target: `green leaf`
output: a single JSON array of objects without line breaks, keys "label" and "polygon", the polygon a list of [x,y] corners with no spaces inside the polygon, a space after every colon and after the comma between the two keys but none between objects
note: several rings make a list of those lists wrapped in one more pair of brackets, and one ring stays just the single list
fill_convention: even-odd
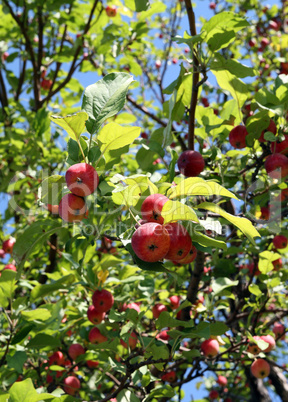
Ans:
[{"label": "green leaf", "polygon": [[212,238],[203,234],[199,232],[193,231],[193,232],[191,235],[191,236],[193,243],[195,242],[203,246],[207,247],[211,247],[220,248],[224,250],[227,250],[227,244],[223,241]]},{"label": "green leaf", "polygon": [[160,329],[159,330],[166,327],[171,327],[169,328],[181,326],[186,328],[190,327],[194,327],[194,323],[191,319],[191,321],[183,321],[175,319],[170,316],[169,312],[165,311],[162,311],[158,319],[156,321],[156,329]]},{"label": "green leaf", "polygon": [[200,195],[209,197],[213,195],[229,197],[238,200],[238,199],[235,195],[225,188],[217,183],[213,181],[206,181],[203,179],[196,177],[192,177],[194,178],[189,178],[181,181],[176,187],[172,187],[167,193],[167,198],[173,199],[178,197],[193,196],[198,196]]},{"label": "green leaf", "polygon": [[54,176],[50,176],[42,181],[41,188],[41,201],[45,204],[58,205],[60,201],[63,196],[63,188],[66,183],[65,181],[65,177],[64,176],[56,175],[52,175]]},{"label": "green leaf", "polygon": [[167,201],[163,206],[161,214],[164,219],[164,224],[168,223],[169,222],[181,220],[187,220],[195,222],[199,222],[198,218],[194,210],[190,207],[184,204],[179,201]]},{"label": "green leaf", "polygon": [[254,284],[250,284],[248,288],[250,292],[251,293],[255,295],[256,296],[261,296],[263,294],[258,285]]},{"label": "green leaf", "polygon": [[248,76],[255,76],[256,74],[254,69],[246,66],[233,59],[228,59],[224,58],[221,54],[217,53],[214,55],[215,59],[211,62],[210,68],[215,71],[219,71],[228,70],[231,74],[235,75],[239,78],[244,78]]},{"label": "green leaf", "polygon": [[162,147],[165,149],[167,145],[171,144],[172,140],[173,142],[172,128],[173,118],[172,120],[172,115],[175,104],[176,106],[177,98],[177,92],[178,91],[174,90],[168,102],[169,106],[169,114],[168,119],[169,119],[167,124],[163,131],[163,138]]},{"label": "green leaf", "polygon": [[52,121],[61,127],[65,129],[68,134],[73,140],[78,141],[81,135],[85,129],[85,123],[88,118],[88,114],[84,111],[82,111],[75,114],[63,117],[51,115],[50,117],[51,121]]},{"label": "green leaf", "polygon": [[72,285],[75,281],[75,275],[73,274],[69,274],[50,284],[38,285],[31,291],[31,298],[32,300],[36,300],[38,298],[42,298],[65,286],[66,285],[67,286]]},{"label": "green leaf", "polygon": [[241,230],[245,235],[251,242],[251,243],[255,245],[254,237],[261,237],[257,230],[256,229],[248,219],[240,217],[237,217],[230,214],[225,211],[217,205],[212,203],[205,202],[198,205],[197,204],[197,209],[201,209],[208,210],[215,213],[220,215]]},{"label": "green leaf", "polygon": [[263,130],[265,130],[268,126],[270,122],[270,118],[267,112],[268,111],[261,110],[260,112],[256,113],[247,119],[246,123],[246,127],[249,134],[246,138],[246,142],[248,146],[252,146],[254,142],[254,140],[259,138]]},{"label": "green leaf", "polygon": [[36,402],[44,400],[52,400],[56,397],[55,396],[50,394],[44,393],[38,394],[35,389],[31,378],[18,382],[15,382],[10,389],[9,392],[10,397],[9,398],[9,402]]},{"label": "green leaf", "polygon": [[220,336],[224,334],[225,332],[229,330],[229,327],[225,324],[223,322],[217,321],[210,324],[210,331],[212,336]]},{"label": "green leaf", "polygon": [[273,263],[272,262],[281,258],[281,255],[277,253],[271,252],[267,250],[265,251],[260,253],[259,256],[259,260],[258,267],[261,273],[266,274],[274,269]]},{"label": "green leaf", "polygon": [[233,281],[228,278],[224,277],[222,277],[215,279],[215,280],[212,284],[212,288],[215,295],[219,294],[220,293],[225,289],[229,287],[237,286],[238,285],[238,281]]},{"label": "green leaf", "polygon": [[126,73],[109,73],[105,77],[94,84],[87,87],[84,93],[82,105],[82,109],[86,111],[89,117],[86,123],[86,128],[90,134],[94,134],[104,122],[104,121],[118,113],[124,106],[129,85],[133,82],[133,77]]},{"label": "green leaf", "polygon": [[51,316],[51,314],[49,310],[43,308],[39,308],[31,311],[22,311],[21,314],[24,319],[28,322],[32,322],[36,320],[43,321],[44,321],[48,320]]},{"label": "green leaf", "polygon": [[15,369],[18,373],[22,373],[23,371],[23,366],[26,361],[28,357],[26,353],[22,351],[16,351],[14,355],[13,356],[9,355],[7,355],[7,366],[10,368]]},{"label": "green leaf", "polygon": [[115,150],[131,144],[140,135],[141,129],[140,127],[129,127],[121,126],[115,123],[109,123],[103,127],[98,136],[97,139],[102,145],[100,147],[102,153],[104,153],[111,150]]},{"label": "green leaf", "polygon": [[48,239],[52,234],[58,231],[68,230],[63,227],[56,221],[48,219],[43,219],[32,223],[29,227],[27,227],[21,235],[17,237],[17,239],[13,249],[13,257],[16,261],[17,267],[17,279],[20,277],[23,265],[30,255],[37,244],[42,243]]},{"label": "green leaf", "polygon": [[136,12],[146,11],[150,7],[150,3],[149,0],[134,0],[135,2],[135,8]]},{"label": "green leaf", "polygon": [[15,272],[11,270],[4,270],[1,272],[0,283],[0,288],[3,293],[3,296],[7,298],[7,299],[11,299],[16,286],[16,279],[15,281],[16,276],[16,272]]},{"label": "green leaf", "polygon": [[15,345],[19,343],[24,339],[26,338],[26,337],[32,330],[35,326],[34,324],[28,324],[21,328],[15,335],[12,340],[11,344],[14,345]]},{"label": "green leaf", "polygon": [[33,348],[37,349],[48,348],[55,348],[60,347],[61,343],[59,339],[54,336],[49,335],[44,333],[40,333],[30,340],[27,346],[27,348]]}]

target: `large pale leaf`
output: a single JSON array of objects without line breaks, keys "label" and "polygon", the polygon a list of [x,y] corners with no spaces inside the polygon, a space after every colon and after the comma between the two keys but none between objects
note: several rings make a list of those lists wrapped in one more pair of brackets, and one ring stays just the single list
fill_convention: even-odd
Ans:
[{"label": "large pale leaf", "polygon": [[60,175],[52,175],[54,176],[50,176],[42,181],[41,188],[41,201],[45,204],[58,205],[63,195],[62,191],[65,183],[65,177]]},{"label": "large pale leaf", "polygon": [[129,145],[140,135],[141,129],[140,127],[129,127],[121,126],[115,123],[109,123],[103,127],[98,136],[97,139],[101,144],[100,148],[102,153],[124,147],[124,146]]},{"label": "large pale leaf", "polygon": [[172,199],[179,197],[194,196],[198,196],[200,195],[209,197],[214,195],[219,196],[223,196],[231,198],[238,199],[235,195],[225,188],[217,183],[212,181],[206,181],[203,179],[197,177],[194,177],[183,180],[177,186],[172,188],[168,191],[167,196]]},{"label": "large pale leaf", "polygon": [[22,311],[21,314],[24,319],[29,322],[31,321],[32,322],[36,320],[44,321],[48,320],[51,316],[51,312],[48,310],[43,308],[39,308],[31,311]]},{"label": "large pale leaf", "polygon": [[66,130],[68,134],[73,140],[77,141],[85,129],[85,123],[88,118],[88,114],[84,111],[82,111],[75,114],[66,116],[64,117],[51,115],[50,117],[51,121],[52,121],[58,125]]},{"label": "large pale leaf", "polygon": [[42,298],[54,292],[59,289],[63,289],[63,287],[65,287],[69,285],[72,285],[75,281],[75,275],[73,274],[69,274],[62,277],[58,280],[54,282],[48,284],[38,285],[32,290],[31,295],[31,299],[34,300],[38,298]]},{"label": "large pale leaf", "polygon": [[220,215],[224,218],[230,222],[243,232],[252,243],[253,244],[255,244],[254,237],[261,237],[257,230],[256,229],[248,219],[240,217],[237,217],[228,213],[222,209],[222,208],[215,204],[207,202],[205,202],[198,205],[197,204],[197,208],[202,209],[208,210],[215,213]]},{"label": "large pale leaf", "polygon": [[111,117],[118,113],[123,107],[125,103],[127,91],[129,86],[132,82],[133,78],[130,74],[124,73],[109,73],[105,77],[94,84],[87,87],[84,93],[82,105],[82,109],[86,111],[89,117],[86,123],[86,127],[89,133],[92,134],[96,132],[108,117]]},{"label": "large pale leaf", "polygon": [[281,258],[281,255],[277,253],[275,253],[267,250],[259,254],[259,260],[258,267],[261,273],[266,274],[274,269],[273,262]]},{"label": "large pale leaf", "polygon": [[215,71],[220,71],[227,70],[231,73],[235,75],[239,78],[244,78],[248,76],[255,76],[255,70],[252,68],[244,65],[235,60],[231,59],[227,59],[218,53],[215,53],[215,58],[212,62],[210,66],[210,68],[214,70]]},{"label": "large pale leaf", "polygon": [[212,284],[212,288],[215,295],[220,293],[225,289],[229,287],[237,286],[238,285],[238,281],[232,281],[228,278],[224,277],[222,277],[215,279],[215,280]]},{"label": "large pale leaf", "polygon": [[179,201],[167,201],[163,206],[161,214],[164,219],[164,224],[175,221],[183,220],[187,220],[191,221],[198,222],[198,218],[194,210],[190,207],[184,204]]},{"label": "large pale leaf", "polygon": [[9,398],[9,402],[35,402],[45,400],[51,400],[55,399],[55,395],[44,393],[38,394],[33,385],[32,378],[28,378],[24,380],[19,382],[15,382],[10,389],[9,392],[10,397]]}]

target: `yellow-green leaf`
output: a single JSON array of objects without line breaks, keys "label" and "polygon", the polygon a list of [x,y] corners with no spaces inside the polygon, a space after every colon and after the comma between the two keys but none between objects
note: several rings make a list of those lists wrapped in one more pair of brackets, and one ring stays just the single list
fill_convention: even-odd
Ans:
[{"label": "yellow-green leaf", "polygon": [[199,222],[198,218],[194,210],[190,207],[184,204],[179,201],[167,201],[163,206],[161,214],[164,219],[164,224],[168,223],[169,222],[183,220],[187,220],[195,222]]},{"label": "yellow-green leaf", "polygon": [[257,230],[256,229],[248,219],[240,217],[237,217],[228,213],[221,208],[217,205],[212,203],[206,202],[205,202],[198,205],[197,204],[197,208],[202,209],[208,210],[215,213],[220,215],[224,218],[226,219],[234,225],[244,233],[251,242],[255,245],[254,237],[261,237]]},{"label": "yellow-green leaf", "polygon": [[129,127],[121,126],[115,123],[109,123],[103,127],[98,136],[97,140],[102,144],[100,148],[102,153],[124,147],[124,146],[129,145],[140,135],[141,129],[140,127],[134,127],[136,126]]},{"label": "yellow-green leaf", "polygon": [[225,242],[223,241],[217,240],[215,239],[198,232],[196,232],[194,231],[192,236],[192,242],[196,242],[203,246],[207,247],[211,247],[220,248],[224,250],[227,250],[227,246]]},{"label": "yellow-green leaf", "polygon": [[271,252],[267,250],[259,254],[259,260],[258,267],[261,273],[266,274],[274,269],[272,262],[282,257],[281,256],[281,255],[277,253]]},{"label": "yellow-green leaf", "polygon": [[197,177],[193,177],[184,180],[180,182],[177,186],[172,188],[168,191],[167,195],[171,200],[178,197],[191,196],[198,196],[200,195],[209,197],[214,195],[219,196],[223,196],[231,198],[238,199],[235,195],[216,182],[212,181],[206,181],[203,179]]},{"label": "yellow-green leaf", "polygon": [[66,116],[65,117],[50,115],[52,116],[49,116],[51,120],[52,121],[58,125],[66,130],[68,134],[73,140],[78,141],[81,135],[85,129],[85,123],[89,116],[88,115],[85,111],[82,111],[75,114]]},{"label": "yellow-green leaf", "polygon": [[51,312],[49,310],[41,308],[36,309],[31,311],[22,311],[21,313],[23,318],[28,322],[37,320],[44,321],[48,320],[51,316]]}]

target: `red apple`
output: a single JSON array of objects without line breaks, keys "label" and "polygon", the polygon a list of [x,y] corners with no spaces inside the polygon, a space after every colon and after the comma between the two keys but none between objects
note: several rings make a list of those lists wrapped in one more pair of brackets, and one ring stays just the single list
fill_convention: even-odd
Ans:
[{"label": "red apple", "polygon": [[275,271],[279,271],[283,266],[282,261],[279,257],[279,259],[272,261],[273,267],[274,267],[273,270]]},{"label": "red apple", "polygon": [[152,311],[154,319],[156,319],[160,316],[161,312],[166,311],[167,311],[167,307],[165,305],[158,303],[153,306]]},{"label": "red apple", "polygon": [[98,361],[88,360],[87,359],[86,363],[89,368],[97,368],[99,364],[99,363]]},{"label": "red apple", "polygon": [[176,381],[177,377],[177,376],[176,372],[171,370],[172,371],[169,371],[161,376],[162,381],[166,381],[170,383],[172,383]]},{"label": "red apple", "polygon": [[276,249],[282,249],[286,248],[288,243],[288,239],[283,235],[276,235],[273,240],[273,244]]},{"label": "red apple", "polygon": [[266,129],[262,131],[259,139],[258,140],[258,141],[264,143],[262,142],[266,142],[265,138],[264,140],[264,135],[266,131],[272,132],[275,136],[277,132],[277,128],[275,123],[271,118],[270,121],[269,125]]},{"label": "red apple", "polygon": [[7,253],[11,254],[13,250],[13,247],[16,241],[15,239],[11,237],[11,238],[7,239],[9,240],[4,241],[2,245],[2,249],[3,249],[5,253]]},{"label": "red apple", "polygon": [[177,261],[182,260],[187,256],[191,249],[192,245],[191,237],[185,228],[180,223],[176,222],[172,222],[164,226],[168,233],[170,237],[170,245],[169,250],[164,258],[174,261],[179,262]]},{"label": "red apple", "polygon": [[227,378],[223,376],[219,375],[217,381],[218,384],[222,386],[226,386],[228,382]]},{"label": "red apple", "polygon": [[189,53],[190,53],[190,48],[185,48],[184,51],[186,54]]},{"label": "red apple", "polygon": [[0,258],[3,259],[7,256],[6,255],[3,249],[0,249]]},{"label": "red apple", "polygon": [[272,153],[279,153],[283,154],[288,155],[288,135],[285,135],[285,139],[283,141],[279,142],[272,142],[270,148]]},{"label": "red apple", "polygon": [[191,150],[187,150],[182,153],[179,157],[177,162],[179,170],[184,176],[189,177],[195,177],[199,175],[204,169],[205,168],[205,164],[204,160],[202,156],[199,152]]},{"label": "red apple", "polygon": [[281,202],[286,201],[288,201],[288,188],[284,189],[281,191],[280,198]]},{"label": "red apple", "polygon": [[252,39],[254,38],[250,39],[248,43],[250,47],[255,47],[257,43],[256,40],[257,39]]},{"label": "red apple", "polygon": [[103,313],[109,311],[112,307],[114,303],[114,298],[111,292],[105,289],[100,289],[102,290],[97,290],[93,293],[92,297],[92,301],[93,305],[98,312]]},{"label": "red apple", "polygon": [[275,153],[276,154],[269,155],[265,161],[265,162],[264,166],[269,176],[272,178],[278,179],[286,177],[288,174],[288,158],[284,155],[283,154]]},{"label": "red apple", "polygon": [[202,97],[201,100],[202,103],[204,107],[209,107],[210,104],[209,103],[208,99],[206,97]]},{"label": "red apple", "polygon": [[59,213],[59,205],[46,204],[48,205],[46,207],[49,212],[53,214],[58,215]]},{"label": "red apple", "polygon": [[95,325],[96,325],[100,324],[103,320],[105,316],[105,312],[100,312],[93,306],[89,306],[87,313],[87,316],[90,321]]},{"label": "red apple", "polygon": [[144,224],[137,228],[132,237],[131,242],[132,247],[137,257],[144,261],[149,262],[155,262],[163,259],[166,255],[169,249],[170,245],[170,237],[165,227],[157,223],[153,222],[149,222]]},{"label": "red apple", "polygon": [[[135,349],[136,346],[138,341],[138,338],[135,332],[132,332],[129,337],[128,342],[129,346],[132,350]],[[128,343],[124,342],[121,338],[120,341],[120,342],[123,347],[127,349],[128,349],[127,344]]]},{"label": "red apple", "polygon": [[254,377],[262,379],[268,376],[270,372],[270,366],[268,362],[266,360],[262,359],[258,359],[254,361],[251,366],[251,372]]},{"label": "red apple", "polygon": [[209,7],[210,9],[215,10],[216,8],[216,3],[214,2],[210,2]]},{"label": "red apple", "polygon": [[260,337],[261,339],[262,340],[266,342],[267,344],[268,342],[268,347],[262,351],[267,353],[269,352],[274,349],[275,349],[276,345],[275,340],[272,336],[268,334],[269,335],[264,335]]},{"label": "red apple", "polygon": [[8,264],[4,267],[3,271],[6,270],[16,271],[14,272],[18,271],[17,270],[14,264]]},{"label": "red apple", "polygon": [[269,28],[274,30],[278,31],[278,26],[277,22],[276,22],[272,20],[270,20],[269,23]]},{"label": "red apple", "polygon": [[211,390],[209,394],[209,399],[214,400],[219,398],[219,394],[217,390]]},{"label": "red apple", "polygon": [[161,216],[161,212],[164,205],[169,200],[165,195],[159,194],[152,194],[146,198],[143,202],[141,208],[141,212],[143,219],[149,222],[154,222],[158,223],[163,224],[164,220],[165,219]]},{"label": "red apple", "polygon": [[83,346],[81,344],[77,343],[70,345],[69,350],[68,348],[68,353],[70,357],[72,360],[76,360],[77,357],[83,354],[85,354],[85,350]]},{"label": "red apple", "polygon": [[269,220],[270,216],[270,211],[269,207],[261,207],[261,214],[260,219],[265,220]]},{"label": "red apple", "polygon": [[148,134],[146,132],[142,132],[141,135],[142,138],[144,139],[148,139]]},{"label": "red apple", "polygon": [[78,390],[80,389],[81,385],[79,379],[73,376],[69,376],[64,379],[64,386],[63,388],[66,393],[70,395],[75,395]]},{"label": "red apple", "polygon": [[248,132],[245,126],[241,125],[238,125],[232,129],[229,135],[229,141],[230,143],[234,148],[241,149],[246,147],[246,137],[248,134]]},{"label": "red apple", "polygon": [[91,343],[96,344],[100,344],[107,341],[108,339],[107,337],[101,334],[100,330],[96,327],[95,327],[91,329],[88,335],[88,338]]},{"label": "red apple", "polygon": [[9,53],[7,52],[5,52],[1,55],[3,56],[1,57],[3,62],[9,57]]},{"label": "red apple", "polygon": [[[247,352],[255,355],[260,353],[261,351],[261,350],[256,343],[255,343],[251,341],[251,343],[250,341],[247,348]],[[261,339],[260,336],[253,336],[253,338],[255,341],[259,341]]]},{"label": "red apple", "polygon": [[263,49],[269,45],[270,44],[270,40],[269,42],[268,38],[264,38],[266,37],[262,38],[260,42],[261,46],[262,50]]},{"label": "red apple", "polygon": [[60,351],[56,351],[49,357],[48,362],[49,366],[55,363],[57,365],[64,365],[65,358],[64,357],[63,353]]},{"label": "red apple", "polygon": [[177,58],[173,58],[172,61],[173,64],[177,64],[178,63],[178,59]]},{"label": "red apple", "polygon": [[213,339],[209,339],[202,342],[201,346],[201,350],[203,353],[205,357],[213,358],[214,357],[218,354],[219,350],[219,344],[217,340]]},{"label": "red apple", "polygon": [[128,304],[124,303],[123,308],[124,312],[125,311],[129,308],[129,309],[133,309],[137,311],[139,313],[140,313],[140,309],[139,305],[134,302],[132,302]]},{"label": "red apple", "polygon": [[40,84],[43,90],[47,91],[52,87],[53,81],[50,79],[44,79],[46,78],[42,79],[41,84]]},{"label": "red apple", "polygon": [[171,303],[171,307],[173,310],[178,308],[180,305],[181,297],[176,295],[172,296],[170,296],[169,299]]},{"label": "red apple", "polygon": [[66,173],[65,178],[67,186],[72,193],[79,196],[84,197],[94,193],[97,187],[99,182],[99,178],[97,173],[94,167],[88,164],[84,163],[79,163],[73,165],[69,167]]},{"label": "red apple", "polygon": [[277,338],[281,337],[280,338],[280,340],[285,340],[285,329],[284,325],[278,322],[277,321],[274,325],[272,330],[276,337]]},{"label": "red apple", "polygon": [[194,261],[197,255],[197,250],[196,248],[192,243],[191,248],[187,255],[182,259],[176,262],[183,265],[188,264]]},{"label": "red apple", "polygon": [[156,60],[155,64],[155,68],[159,70],[160,69],[162,64],[160,60]]},{"label": "red apple", "polygon": [[105,9],[106,13],[108,17],[115,17],[117,13],[117,7],[114,5],[109,6],[109,4]]},{"label": "red apple", "polygon": [[164,330],[160,332],[156,337],[156,339],[165,340],[163,341],[167,341],[171,338],[170,337],[166,330]]},{"label": "red apple", "polygon": [[71,193],[67,194],[65,194],[62,198],[59,204],[59,214],[61,218],[65,221],[69,222],[80,221],[85,218],[86,208],[87,210],[86,204],[84,198],[78,196]]}]

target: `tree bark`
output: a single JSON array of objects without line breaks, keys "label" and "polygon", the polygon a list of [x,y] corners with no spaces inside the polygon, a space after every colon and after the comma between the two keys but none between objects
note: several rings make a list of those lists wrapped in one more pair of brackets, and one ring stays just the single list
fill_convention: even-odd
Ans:
[{"label": "tree bark", "polygon": [[249,386],[251,393],[250,397],[249,402],[272,402],[271,398],[266,387],[264,385],[262,380],[256,378],[251,374],[250,369],[249,367],[245,367],[245,373]]},{"label": "tree bark", "polygon": [[288,385],[287,380],[282,371],[280,368],[270,365],[271,369],[269,377],[270,381],[271,380],[276,392],[280,397],[282,401],[283,402],[288,402]]}]

